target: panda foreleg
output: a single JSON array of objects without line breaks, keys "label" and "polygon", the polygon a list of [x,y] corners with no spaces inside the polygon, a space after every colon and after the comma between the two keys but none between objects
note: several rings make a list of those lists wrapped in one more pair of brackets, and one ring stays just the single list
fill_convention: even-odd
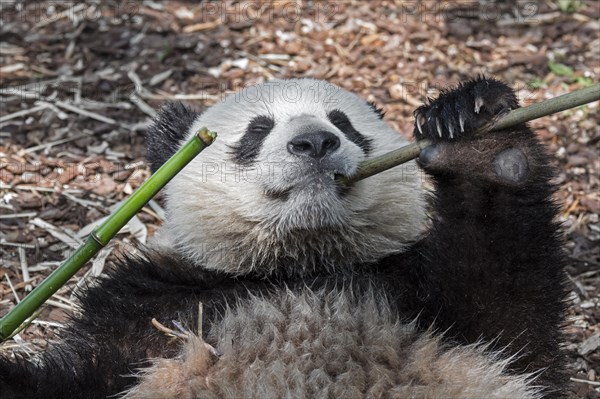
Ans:
[{"label": "panda foreleg", "polygon": [[422,323],[432,323],[441,330],[448,330],[448,335],[464,343],[471,343],[481,340],[493,343],[492,347],[509,349],[507,355],[516,355],[513,368],[522,372],[536,372],[546,368],[538,379],[546,386],[560,386],[562,359],[558,346],[564,303],[563,268],[564,262],[556,217],[558,210],[551,197],[555,189],[550,180],[553,175],[549,157],[526,124],[507,131],[490,133],[480,137],[473,137],[474,130],[519,105],[513,91],[504,84],[493,79],[479,78],[443,94],[429,105],[417,108],[415,135],[433,140],[435,144],[421,153],[419,164],[431,175],[435,186],[432,227],[427,237],[415,246],[420,266],[414,274],[420,317]]}]

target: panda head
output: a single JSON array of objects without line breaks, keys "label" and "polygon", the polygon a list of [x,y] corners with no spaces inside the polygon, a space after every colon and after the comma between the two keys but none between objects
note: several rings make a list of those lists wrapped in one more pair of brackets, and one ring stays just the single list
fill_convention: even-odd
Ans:
[{"label": "panda head", "polygon": [[[191,162],[167,186],[167,220],[157,242],[179,253],[200,266],[236,274],[253,272],[268,273],[281,269],[291,273],[300,273],[321,268],[348,267],[375,261],[388,254],[401,251],[423,231],[424,204],[419,171],[413,162],[346,187],[337,183],[335,177],[353,175],[361,162],[406,144],[405,140],[382,120],[382,115],[375,107],[355,95],[327,82],[309,79],[273,81],[249,87],[229,96],[199,115],[181,107],[164,111],[148,135],[148,155],[155,168],[202,126],[219,133],[215,143]],[[177,129],[185,130],[185,135],[178,137]]]}]

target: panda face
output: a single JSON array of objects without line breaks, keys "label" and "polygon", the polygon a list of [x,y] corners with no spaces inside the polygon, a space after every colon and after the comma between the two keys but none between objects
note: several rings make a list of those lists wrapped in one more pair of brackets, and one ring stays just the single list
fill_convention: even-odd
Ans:
[{"label": "panda face", "polygon": [[227,98],[224,102],[212,108],[196,122],[197,127],[204,124],[220,133],[220,157],[222,161],[212,167],[203,166],[202,170],[209,172],[216,170],[215,176],[204,176],[224,183],[229,191],[238,191],[241,203],[247,203],[247,215],[263,223],[275,225],[281,230],[340,226],[346,222],[348,207],[352,207],[353,196],[349,197],[350,189],[335,182],[337,176],[349,176],[356,172],[357,166],[373,152],[373,140],[392,142],[398,135],[388,127],[365,101],[326,82],[311,80],[273,81],[248,88]]},{"label": "panda face", "polygon": [[[187,166],[167,187],[168,207],[172,244],[183,246],[195,258],[207,252],[207,235],[216,234],[232,245],[253,236],[257,257],[298,256],[288,252],[290,247],[298,246],[298,252],[307,251],[306,246],[325,232],[333,239],[331,243],[321,242],[318,246],[329,245],[341,248],[347,241],[377,239],[382,239],[390,247],[390,237],[402,232],[400,243],[383,251],[396,250],[418,233],[423,214],[419,176],[413,163],[411,174],[405,168],[392,173],[387,172],[349,187],[342,186],[335,181],[336,176],[351,176],[364,160],[404,145],[405,141],[382,120],[379,112],[364,100],[328,82],[306,79],[269,82],[247,88],[228,97],[202,114],[193,124],[188,135],[205,126],[219,134],[215,143]],[[268,248],[279,248],[280,252],[266,254]],[[392,205],[406,200],[404,208]],[[329,252],[325,247],[316,252]],[[193,223],[193,229],[183,228]]]}]

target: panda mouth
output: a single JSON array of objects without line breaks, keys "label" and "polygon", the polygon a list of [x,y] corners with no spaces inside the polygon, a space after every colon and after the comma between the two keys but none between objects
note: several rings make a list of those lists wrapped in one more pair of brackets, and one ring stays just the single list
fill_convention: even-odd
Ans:
[{"label": "panda mouth", "polygon": [[315,187],[319,187],[321,190],[332,191],[341,197],[345,197],[349,193],[353,186],[353,184],[340,184],[338,179],[346,177],[346,175],[334,172],[324,173],[314,176],[309,176],[298,183],[285,188],[266,188],[263,193],[269,199],[281,201],[288,201],[294,190],[295,191],[302,191],[306,189],[314,190]]}]

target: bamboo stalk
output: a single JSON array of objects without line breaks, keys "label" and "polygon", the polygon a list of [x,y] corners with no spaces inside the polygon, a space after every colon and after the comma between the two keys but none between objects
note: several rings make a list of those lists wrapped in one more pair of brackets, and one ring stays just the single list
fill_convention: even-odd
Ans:
[{"label": "bamboo stalk", "polygon": [[13,332],[65,283],[88,261],[109,242],[128,221],[163,187],[198,154],[213,142],[216,137],[215,133],[202,128],[122,204],[111,216],[91,233],[83,244],[58,268],[53,272],[37,287],[0,320],[0,342],[12,337]]},{"label": "bamboo stalk", "polygon": [[[476,134],[482,134],[488,131],[496,131],[506,129],[541,117],[589,103],[600,99],[600,82],[588,87],[525,107],[513,110],[493,123],[480,129]],[[348,177],[339,177],[337,181],[343,184],[351,184],[384,171],[391,168],[407,162],[417,157],[423,149],[433,143],[427,139],[423,139],[375,158],[362,162],[355,175]]]},{"label": "bamboo stalk", "polygon": [[[86,242],[55,271],[0,320],[0,342],[8,339],[11,334],[90,259],[113,238],[119,230],[176,174],[200,152],[214,141],[216,134],[203,128],[153,175],[112,215],[87,238]],[[526,107],[516,109],[488,126],[484,126],[477,134],[489,131],[501,130],[544,116],[582,105],[600,99],[600,84],[595,84],[586,88]],[[349,178],[344,177],[337,180],[343,184],[350,184],[416,158],[424,148],[432,144],[430,140],[424,139],[362,163],[355,175]]]}]

